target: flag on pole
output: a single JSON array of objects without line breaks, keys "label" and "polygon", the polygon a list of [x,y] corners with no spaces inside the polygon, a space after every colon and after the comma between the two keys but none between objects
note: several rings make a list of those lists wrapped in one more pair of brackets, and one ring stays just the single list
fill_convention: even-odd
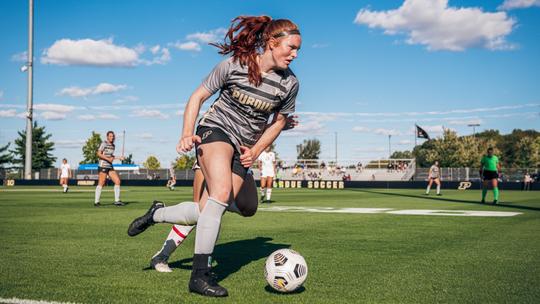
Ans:
[{"label": "flag on pole", "polygon": [[416,137],[419,138],[424,138],[429,140],[430,138],[427,132],[423,129],[417,125],[415,125],[416,127]]}]

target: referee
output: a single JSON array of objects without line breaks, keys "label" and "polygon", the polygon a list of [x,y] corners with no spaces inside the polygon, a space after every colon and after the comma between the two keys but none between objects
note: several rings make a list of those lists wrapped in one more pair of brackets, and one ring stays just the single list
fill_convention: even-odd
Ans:
[{"label": "referee", "polygon": [[493,148],[489,147],[487,151],[487,155],[484,155],[481,160],[481,164],[480,175],[483,179],[482,192],[482,198],[481,202],[485,204],[485,199],[488,189],[487,190],[488,184],[490,182],[493,188],[494,198],[493,204],[497,204],[499,199],[498,179],[501,170],[501,166],[499,160],[497,156],[493,155]]}]

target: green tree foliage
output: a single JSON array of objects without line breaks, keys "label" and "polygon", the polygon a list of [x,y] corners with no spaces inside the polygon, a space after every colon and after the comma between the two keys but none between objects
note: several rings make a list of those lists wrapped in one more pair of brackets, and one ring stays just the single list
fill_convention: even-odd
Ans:
[{"label": "green tree foliage", "polygon": [[13,158],[11,154],[7,150],[9,147],[10,143],[8,143],[8,144],[2,147],[0,147],[0,167],[5,167],[5,164],[8,164],[12,162]]},{"label": "green tree foliage", "polygon": [[182,170],[191,169],[196,160],[196,158],[194,152],[190,152],[182,155],[176,158],[172,165],[174,169],[178,170]]},{"label": "green tree foliage", "polygon": [[317,139],[307,139],[309,140],[304,140],[303,143],[296,146],[297,150],[297,159],[317,159],[319,158],[320,150],[321,145],[319,140]]},{"label": "green tree foliage", "polygon": [[153,170],[160,169],[161,167],[161,165],[158,159],[154,156],[149,156],[143,164],[143,167],[147,169]]},{"label": "green tree foliage", "polygon": [[130,153],[127,157],[123,158],[125,159],[120,162],[123,164],[134,164],[134,162],[132,158],[133,158],[133,155]]},{"label": "green tree foliage", "polygon": [[[44,126],[40,127],[38,125],[35,121],[32,128],[32,170],[36,170],[48,168],[52,168],[57,158],[53,156],[50,152],[54,150],[54,143],[48,140],[51,138],[52,134],[46,134]],[[14,150],[10,150],[14,157],[13,158],[12,163],[24,168],[26,148],[26,131],[18,131],[19,138],[16,139],[14,143],[15,145]]]},{"label": "green tree foliage", "polygon": [[536,167],[540,166],[540,133],[533,130],[521,130],[515,129],[511,134],[502,135],[496,130],[489,130],[476,134],[476,136],[469,135],[460,137],[453,131],[449,130],[445,130],[442,137],[433,139],[425,142],[421,145],[414,147],[413,154],[416,158],[418,166],[423,167],[428,167],[437,159],[442,167],[478,167],[481,157],[486,154],[488,147],[494,148],[494,154],[498,155],[504,167]]},{"label": "green tree foliage", "polygon": [[83,154],[84,159],[79,163],[82,164],[93,164],[97,163],[99,159],[97,155],[97,151],[102,142],[100,134],[93,131],[91,135],[82,148]]},{"label": "green tree foliage", "polygon": [[405,151],[394,151],[391,156],[390,158],[395,159],[409,159],[413,158],[412,152],[407,150]]}]

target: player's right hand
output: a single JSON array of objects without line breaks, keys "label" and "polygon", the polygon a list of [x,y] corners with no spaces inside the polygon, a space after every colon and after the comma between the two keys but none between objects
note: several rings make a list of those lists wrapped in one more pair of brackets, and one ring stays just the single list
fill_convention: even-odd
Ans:
[{"label": "player's right hand", "polygon": [[177,152],[180,153],[186,153],[192,150],[192,149],[195,144],[196,143],[200,144],[201,142],[201,138],[197,135],[191,135],[189,136],[185,136],[180,139],[176,147]]}]

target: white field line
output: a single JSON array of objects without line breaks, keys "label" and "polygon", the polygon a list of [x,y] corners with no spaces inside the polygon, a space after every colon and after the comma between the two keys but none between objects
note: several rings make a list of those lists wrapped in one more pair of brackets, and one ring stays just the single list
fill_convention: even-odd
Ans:
[{"label": "white field line", "polygon": [[[62,193],[63,189],[59,188],[57,189],[0,189],[0,192],[57,192]],[[81,190],[72,190],[70,189],[68,193],[79,192],[95,192],[95,189]],[[104,192],[114,192],[114,189],[110,190],[105,190],[105,189],[101,191]],[[123,189],[120,191],[125,192],[130,192],[130,190],[125,190]]]},{"label": "white field line", "polygon": [[520,212],[490,211],[460,210],[439,210],[417,209],[398,210],[390,208],[344,208],[322,207],[309,207],[287,206],[273,206],[275,207],[258,208],[262,211],[279,212],[300,212],[323,213],[335,213],[358,214],[382,214],[407,215],[419,215],[442,216],[481,217],[509,217],[523,214]]},{"label": "white field line", "polygon": [[7,298],[0,298],[0,303],[17,304],[75,304],[77,303],[69,302],[58,302],[54,301],[38,300],[23,299],[15,298],[5,299]]}]

